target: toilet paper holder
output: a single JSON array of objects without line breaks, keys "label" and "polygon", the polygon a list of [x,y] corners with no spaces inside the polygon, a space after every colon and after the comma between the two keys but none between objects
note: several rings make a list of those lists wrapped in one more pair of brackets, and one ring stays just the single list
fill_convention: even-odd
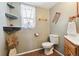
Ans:
[{"label": "toilet paper holder", "polygon": [[36,37],[39,37],[39,33],[34,33],[35,38]]}]

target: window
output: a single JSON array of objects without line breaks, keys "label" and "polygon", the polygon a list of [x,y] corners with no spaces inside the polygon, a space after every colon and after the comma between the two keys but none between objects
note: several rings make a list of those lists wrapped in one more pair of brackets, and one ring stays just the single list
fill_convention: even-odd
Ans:
[{"label": "window", "polygon": [[35,13],[36,15],[35,11],[36,13],[35,7],[24,4],[21,4],[21,15],[22,23],[22,27],[27,28],[34,28],[35,26],[35,17],[36,19],[35,15],[36,17]]}]

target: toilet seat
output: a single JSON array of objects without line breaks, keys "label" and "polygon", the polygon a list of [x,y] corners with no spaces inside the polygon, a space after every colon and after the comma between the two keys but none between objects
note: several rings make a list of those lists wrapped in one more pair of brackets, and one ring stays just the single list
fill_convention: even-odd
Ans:
[{"label": "toilet seat", "polygon": [[45,42],[41,44],[43,45],[42,46],[45,48],[51,48],[54,44],[49,42]]}]

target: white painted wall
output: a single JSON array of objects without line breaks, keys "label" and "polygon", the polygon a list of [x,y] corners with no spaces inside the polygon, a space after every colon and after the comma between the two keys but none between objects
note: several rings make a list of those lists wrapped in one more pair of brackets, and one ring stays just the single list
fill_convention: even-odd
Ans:
[{"label": "white painted wall", "polygon": [[7,24],[5,14],[6,10],[7,11],[6,7],[6,3],[0,3],[0,57],[2,55],[6,55],[6,51],[5,40],[5,35],[3,30],[3,26],[6,26]]},{"label": "white painted wall", "polygon": [[[58,34],[60,37],[59,43],[57,48],[60,52],[64,53],[64,36],[66,32],[67,26],[68,21],[70,16],[76,15],[76,4],[71,2],[64,2],[60,3],[56,5],[52,8],[50,10],[50,16],[51,22],[50,20],[51,25],[50,23],[51,27],[50,26],[51,30],[50,28],[51,33]],[[61,14],[61,15],[57,24],[52,23],[52,21],[56,12],[60,12]]]}]

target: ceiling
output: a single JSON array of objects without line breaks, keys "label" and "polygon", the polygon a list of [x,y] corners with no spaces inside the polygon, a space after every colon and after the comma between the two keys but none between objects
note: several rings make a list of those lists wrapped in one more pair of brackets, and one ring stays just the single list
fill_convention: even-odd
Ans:
[{"label": "ceiling", "polygon": [[54,6],[54,5],[58,3],[59,2],[24,2],[27,4],[32,5],[38,7],[46,8],[49,9]]}]

